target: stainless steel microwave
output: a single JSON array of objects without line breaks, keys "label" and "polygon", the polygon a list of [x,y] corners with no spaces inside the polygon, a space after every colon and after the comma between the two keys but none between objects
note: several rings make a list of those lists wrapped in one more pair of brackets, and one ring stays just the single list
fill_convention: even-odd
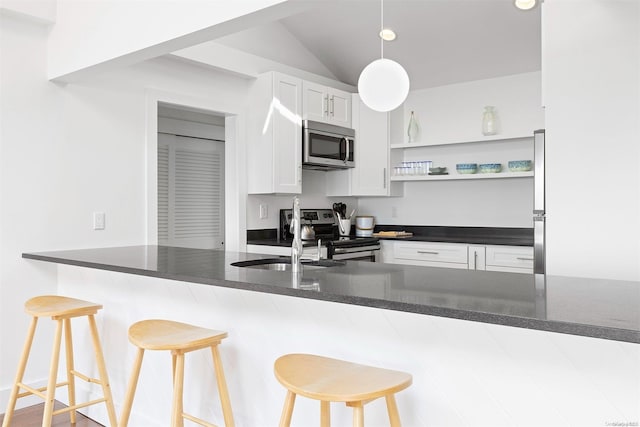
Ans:
[{"label": "stainless steel microwave", "polygon": [[348,128],[328,124],[309,120],[303,120],[303,167],[307,169],[316,169],[320,170],[341,169],[351,168],[355,167],[355,130]]}]

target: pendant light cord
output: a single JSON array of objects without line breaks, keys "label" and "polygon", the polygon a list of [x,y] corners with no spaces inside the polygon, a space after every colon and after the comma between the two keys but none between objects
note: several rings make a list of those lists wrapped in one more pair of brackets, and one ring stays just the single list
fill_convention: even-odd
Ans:
[{"label": "pendant light cord", "polygon": [[381,59],[385,58],[384,57],[384,53],[383,55],[384,49],[384,40],[382,36],[382,32],[384,28],[384,21],[383,16],[384,12],[383,1],[385,0],[381,0],[380,25],[380,34],[379,32],[380,41],[381,47],[380,45],[381,53]]}]

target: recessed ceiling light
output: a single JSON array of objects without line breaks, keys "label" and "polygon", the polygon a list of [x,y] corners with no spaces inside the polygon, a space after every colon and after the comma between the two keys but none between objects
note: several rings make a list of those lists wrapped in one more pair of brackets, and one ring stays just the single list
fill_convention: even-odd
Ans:
[{"label": "recessed ceiling light", "polygon": [[537,1],[535,0],[515,0],[514,4],[518,9],[525,10],[529,10],[536,6]]},{"label": "recessed ceiling light", "polygon": [[379,34],[380,38],[381,38],[386,41],[392,41],[396,39],[396,34],[393,30],[386,28],[381,30]]}]

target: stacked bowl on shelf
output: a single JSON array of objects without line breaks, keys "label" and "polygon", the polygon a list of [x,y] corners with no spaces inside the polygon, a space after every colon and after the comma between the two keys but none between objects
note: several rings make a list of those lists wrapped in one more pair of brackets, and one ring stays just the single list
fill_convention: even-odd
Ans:
[{"label": "stacked bowl on shelf", "polygon": [[[460,174],[475,174],[476,172],[483,173],[500,173],[502,170],[502,163],[487,163],[483,164],[469,163],[458,163],[456,166],[456,171]],[[532,160],[515,160],[508,162],[508,168],[510,172],[526,172],[532,170]]]}]

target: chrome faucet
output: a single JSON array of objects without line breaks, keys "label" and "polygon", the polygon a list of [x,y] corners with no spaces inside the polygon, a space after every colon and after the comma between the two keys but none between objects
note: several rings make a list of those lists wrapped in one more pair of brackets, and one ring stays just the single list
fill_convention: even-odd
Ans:
[{"label": "chrome faucet", "polygon": [[301,266],[301,258],[303,250],[301,235],[300,203],[299,199],[296,195],[293,199],[292,220],[290,224],[290,230],[293,229],[293,238],[291,254],[291,264],[293,273],[300,273],[302,269]]}]

